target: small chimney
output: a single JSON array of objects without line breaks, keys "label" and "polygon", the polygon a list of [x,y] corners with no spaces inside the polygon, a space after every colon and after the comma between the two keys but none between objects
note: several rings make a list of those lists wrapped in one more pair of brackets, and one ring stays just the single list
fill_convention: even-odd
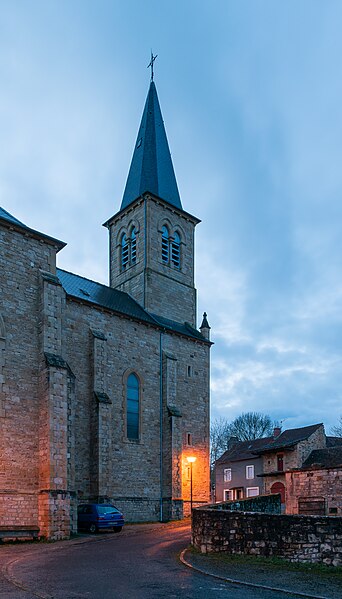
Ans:
[{"label": "small chimney", "polygon": [[228,441],[227,446],[228,449],[232,449],[232,447],[236,445],[239,442],[238,437],[234,436],[231,436]]},{"label": "small chimney", "polygon": [[274,439],[280,436],[281,432],[281,427],[279,426],[275,426],[273,432],[273,437]]}]

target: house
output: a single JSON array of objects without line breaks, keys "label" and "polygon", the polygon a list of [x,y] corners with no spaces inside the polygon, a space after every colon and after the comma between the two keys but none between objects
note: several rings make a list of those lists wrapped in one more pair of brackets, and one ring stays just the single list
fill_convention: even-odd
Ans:
[{"label": "house", "polygon": [[258,477],[263,471],[263,458],[256,453],[267,443],[271,442],[272,437],[240,442],[233,436],[229,441],[229,449],[216,461],[215,468],[215,496],[216,502],[235,500],[258,495],[263,492],[262,481]]},{"label": "house", "polygon": [[[109,232],[109,285],[104,285],[56,267],[56,257],[66,244],[28,226],[4,209],[0,209],[0,501],[1,525],[38,526],[42,535],[51,539],[65,538],[77,530],[77,506],[80,501],[112,501],[123,511],[128,521],[177,519],[189,512],[191,489],[194,503],[207,502],[209,498],[209,378],[210,328],[205,315],[198,331],[194,266],[194,232],[199,220],[184,210],[178,190],[155,84],[151,81],[122,201],[114,215],[105,224]],[[195,456],[192,488],[187,459]]]},{"label": "house", "polygon": [[279,428],[275,429],[273,438],[270,442],[266,442],[258,451],[258,455],[263,459],[262,473],[258,474],[262,479],[262,484],[263,494],[277,493],[281,494],[282,503],[285,504],[286,489],[285,472],[290,469],[301,467],[310,454],[315,449],[322,449],[326,447],[326,440],[323,423],[294,429],[289,429],[282,432]]},{"label": "house", "polygon": [[230,440],[229,448],[216,462],[216,502],[234,500],[261,494],[280,493],[284,512],[289,513],[317,513],[340,513],[342,502],[341,484],[342,452],[342,439],[325,435],[324,427],[322,423],[283,431],[276,426],[272,437],[241,442]]},{"label": "house", "polygon": [[328,445],[326,448],[313,450],[300,468],[290,470],[285,474],[286,496],[286,512],[290,514],[309,514],[337,516],[342,516],[342,439],[338,439],[335,446]]}]

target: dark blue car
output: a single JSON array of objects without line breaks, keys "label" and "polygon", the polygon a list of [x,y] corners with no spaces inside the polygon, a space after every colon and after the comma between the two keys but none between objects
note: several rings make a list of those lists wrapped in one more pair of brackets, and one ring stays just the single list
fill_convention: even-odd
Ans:
[{"label": "dark blue car", "polygon": [[78,529],[89,530],[89,532],[94,533],[102,529],[106,529],[113,528],[114,532],[120,532],[124,524],[124,519],[123,515],[114,505],[108,504],[98,504],[95,503],[91,504],[82,504],[78,506]]}]

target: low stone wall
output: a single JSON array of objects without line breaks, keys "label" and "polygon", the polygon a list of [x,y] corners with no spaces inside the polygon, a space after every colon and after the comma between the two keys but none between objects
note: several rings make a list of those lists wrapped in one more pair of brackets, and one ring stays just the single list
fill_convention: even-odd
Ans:
[{"label": "low stone wall", "polygon": [[279,515],[261,513],[233,512],[215,509],[208,507],[194,509],[192,519],[192,544],[203,553],[218,552],[263,556],[277,556],[292,562],[321,563],[336,566],[342,566],[342,517]]}]

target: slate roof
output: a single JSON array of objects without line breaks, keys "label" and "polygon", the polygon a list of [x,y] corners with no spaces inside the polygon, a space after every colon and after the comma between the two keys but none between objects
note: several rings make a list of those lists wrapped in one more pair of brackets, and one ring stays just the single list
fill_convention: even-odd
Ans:
[{"label": "slate roof", "polygon": [[9,213],[7,211],[0,207],[0,218],[10,222],[14,224],[22,226],[24,228],[28,228],[24,224]]},{"label": "slate roof", "polygon": [[45,239],[52,242],[58,246],[58,249],[62,249],[67,244],[57,239],[42,233],[29,227],[20,221],[0,206],[0,219],[15,226],[25,230],[25,231],[34,235],[40,238]]},{"label": "slate roof", "polygon": [[326,438],[326,446],[329,447],[334,447],[338,445],[342,445],[342,437],[328,436]]},{"label": "slate roof", "polygon": [[142,306],[126,293],[66,271],[61,269],[57,269],[57,276],[67,294],[68,295],[88,303],[102,307],[114,312],[139,321],[144,322],[158,328],[165,329],[184,336],[194,338],[207,343],[207,341],[202,334],[187,323],[180,323],[148,313]]},{"label": "slate roof", "polygon": [[120,210],[124,209],[144,193],[149,192],[164,200],[182,211],[182,207],[164,125],[155,85],[153,81],[151,81],[131,162],[130,168],[122,201]]},{"label": "slate roof", "polygon": [[286,430],[273,440],[258,451],[258,454],[260,454],[288,448],[295,446],[296,444],[309,438],[322,424],[323,423],[311,425],[310,426],[293,429]]},{"label": "slate roof", "polygon": [[301,469],[326,468],[342,467],[342,445],[336,445],[338,446],[314,450],[312,451],[307,459],[303,464]]},{"label": "slate roof", "polygon": [[263,438],[235,443],[232,448],[228,449],[215,463],[218,464],[234,461],[256,459],[256,452],[272,441],[272,437]]}]

